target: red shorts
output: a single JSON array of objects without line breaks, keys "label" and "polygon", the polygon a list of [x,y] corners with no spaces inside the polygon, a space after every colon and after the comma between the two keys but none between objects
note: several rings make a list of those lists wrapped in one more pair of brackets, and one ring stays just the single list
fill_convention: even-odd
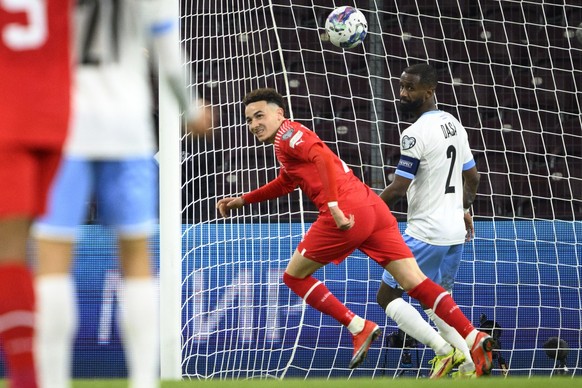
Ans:
[{"label": "red shorts", "polygon": [[49,149],[28,148],[24,146],[12,145],[0,147],[0,219],[13,216],[31,218],[37,217],[44,212],[47,199],[47,194],[61,159],[61,148]]},{"label": "red shorts", "polygon": [[388,208],[382,201],[370,205],[346,211],[346,216],[353,213],[355,224],[350,230],[344,231],[337,228],[335,222],[330,214],[320,215],[309,229],[297,248],[304,257],[325,264],[331,263],[339,264],[356,249],[359,249],[383,267],[395,260],[414,257],[412,253],[404,241],[398,227],[397,221]]}]

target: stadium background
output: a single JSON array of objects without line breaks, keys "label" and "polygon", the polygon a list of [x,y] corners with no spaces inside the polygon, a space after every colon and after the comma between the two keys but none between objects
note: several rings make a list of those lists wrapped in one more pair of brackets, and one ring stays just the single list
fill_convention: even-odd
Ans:
[{"label": "stadium background", "polygon": [[[582,8],[578,2],[569,1],[566,8],[557,1],[545,1],[544,16],[550,23],[546,35],[534,31],[536,24],[529,25],[536,42],[524,45],[522,31],[507,23],[501,29],[499,23],[509,17],[523,22],[535,17],[536,8],[511,8],[502,14],[498,1],[480,1],[491,8],[475,8],[475,2],[459,0],[459,11],[473,20],[482,12],[492,31],[505,35],[456,50],[461,55],[453,61],[446,55],[445,44],[460,44],[459,29],[440,30],[434,22],[434,1],[416,1],[417,8],[406,8],[405,2],[393,1],[374,2],[386,8],[386,39],[393,52],[386,76],[394,82],[407,63],[406,57],[429,60],[441,70],[442,81],[438,97],[443,107],[458,116],[467,127],[479,169],[484,178],[474,210],[477,220],[477,239],[474,245],[467,246],[455,293],[456,301],[465,306],[475,306],[474,291],[482,299],[491,301],[491,305],[473,307],[470,312],[475,324],[480,313],[493,316],[503,329],[501,354],[507,354],[505,347],[514,349],[510,365],[525,374],[535,368],[545,375],[555,365],[543,352],[543,341],[552,336],[559,336],[570,344],[568,366],[580,375],[579,361],[582,357],[581,257],[582,179],[582,129],[580,122],[582,99],[582,39],[561,34],[560,25],[579,26],[582,22]],[[125,375],[124,359],[115,318],[116,303],[114,290],[118,280],[113,237],[109,230],[93,225],[93,213],[83,230],[74,271],[79,294],[81,328],[75,346],[74,373],[76,377],[116,377]],[[300,80],[292,100],[298,120],[324,127],[331,113],[324,100],[307,96],[307,86],[312,93],[318,86],[318,59],[293,61],[294,52],[319,39],[311,30],[322,22],[314,20],[307,1],[274,1],[274,14],[281,28],[291,80]],[[186,207],[184,214],[185,224],[206,230],[199,235],[214,236],[219,232],[206,221],[215,220],[211,199],[229,192],[240,192],[249,181],[234,189],[224,182],[231,162],[227,156],[213,158],[218,163],[208,163],[198,144],[184,141],[184,159],[198,158],[200,167],[194,175],[191,169],[184,169],[185,198],[192,198],[191,187],[206,188],[195,193],[209,199],[197,208]],[[354,138],[327,138],[323,131],[321,137],[334,143],[337,151],[362,179],[369,179],[372,171],[364,166],[371,163],[364,144],[359,149]],[[322,335],[315,339],[309,329],[302,331],[299,349],[307,348],[317,340],[323,347],[316,368],[330,369],[327,350],[337,347],[338,337],[347,348],[349,338],[331,325]],[[403,351],[387,347],[385,342],[372,348],[369,358],[381,360],[389,376],[398,366]],[[207,347],[209,355],[190,367],[203,370],[207,365],[234,362],[244,364],[249,361],[246,352],[221,360],[212,355],[212,347]],[[209,145],[215,155],[225,154],[228,134],[226,129],[216,133]],[[376,298],[355,283],[347,302],[356,308],[362,301]],[[381,272],[371,273],[356,266],[349,269],[351,279],[376,282]],[[327,272],[331,290],[337,293],[346,273],[339,267]],[[215,6],[203,1],[185,4],[183,8],[187,15],[202,14]],[[397,139],[383,138],[388,164],[393,166],[397,160]],[[251,252],[257,247],[249,246],[247,251],[236,253],[244,257],[287,257],[290,252]],[[553,91],[540,88],[532,92],[529,76],[531,71],[540,79],[552,83]],[[204,252],[211,267],[218,269],[225,259],[212,251]],[[540,127],[540,132],[503,132],[492,130],[508,124],[517,129]],[[308,309],[304,324],[310,327],[320,326],[320,315]],[[365,112],[370,105],[364,88],[360,97],[349,99]],[[465,25],[471,42],[479,42],[479,29],[469,20]],[[361,55],[349,56],[353,72],[364,71]],[[217,292],[207,299],[202,308],[210,311],[223,296]],[[200,73],[201,91],[205,97],[218,97],[202,79],[206,74]],[[403,32],[424,36],[433,44],[425,45],[418,39],[402,40]],[[344,110],[335,118],[348,124],[359,118]],[[226,316],[219,325],[236,330],[236,317]],[[300,349],[295,359],[298,369],[290,369],[290,375],[301,375],[302,357]],[[221,122],[226,123],[233,114],[229,105],[221,108]],[[299,228],[295,223],[268,229],[267,234],[279,235],[282,228]],[[383,312],[371,310],[371,318],[385,323]],[[351,353],[345,351],[335,362],[346,365]],[[157,260],[159,256],[157,235],[151,245]],[[472,78],[459,84],[452,81],[469,74]],[[185,17],[183,28],[186,35],[192,21]],[[220,331],[208,343],[225,340]],[[401,220],[406,209],[402,203],[397,210]],[[298,205],[291,200],[292,213],[297,214]],[[424,367],[430,357],[421,355]],[[192,57],[200,53],[195,50],[187,50]],[[253,261],[244,259],[244,264],[251,267]],[[257,231],[250,228],[245,233],[251,235]],[[395,95],[381,96],[391,101]],[[313,77],[301,78],[307,71]]]}]

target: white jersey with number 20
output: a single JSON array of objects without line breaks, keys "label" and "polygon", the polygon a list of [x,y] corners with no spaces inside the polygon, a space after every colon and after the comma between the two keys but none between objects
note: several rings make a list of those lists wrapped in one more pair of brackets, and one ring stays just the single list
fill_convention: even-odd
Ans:
[{"label": "white jersey with number 20", "polygon": [[148,58],[151,38],[157,34],[164,34],[168,29],[176,28],[177,20],[172,19],[172,15],[164,11],[164,1],[156,0],[77,0],[75,18],[75,53],[78,64],[74,86],[74,107],[72,131],[65,148],[68,155],[88,158],[111,159],[151,155],[155,147],[155,135],[152,120],[151,92]]}]

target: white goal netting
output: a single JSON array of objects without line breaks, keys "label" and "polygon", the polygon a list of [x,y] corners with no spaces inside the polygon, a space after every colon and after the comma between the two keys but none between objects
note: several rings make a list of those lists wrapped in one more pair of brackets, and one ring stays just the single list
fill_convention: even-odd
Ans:
[{"label": "white goal netting", "polygon": [[[399,76],[406,65],[427,61],[439,69],[438,106],[456,115],[467,129],[482,180],[473,209],[476,220],[476,239],[467,245],[453,296],[476,326],[497,324],[501,348],[496,351],[494,374],[501,375],[504,368],[512,375],[582,374],[582,263],[582,3],[578,0],[495,1],[491,0],[344,0],[182,0],[182,43],[191,87],[215,107],[218,117],[214,134],[201,139],[182,138],[182,267],[181,366],[183,375],[192,378],[306,377],[426,375],[432,352],[410,341],[403,341],[374,300],[382,269],[357,251],[340,266],[329,266],[314,274],[356,313],[383,326],[384,337],[373,344],[365,363],[355,371],[347,369],[352,350],[350,334],[331,319],[307,307],[281,283],[281,275],[297,243],[317,213],[299,192],[268,203],[248,206],[228,220],[220,219],[214,208],[216,198],[241,195],[273,179],[278,171],[272,146],[257,144],[246,128],[241,97],[256,87],[274,87],[289,100],[288,116],[310,127],[369,185],[379,191],[389,184],[399,157],[399,134],[409,123],[397,110]],[[363,46],[341,51],[325,40],[324,22],[331,9],[341,5],[357,6],[368,19],[369,31]],[[404,223],[406,206],[404,200],[393,210]]]}]

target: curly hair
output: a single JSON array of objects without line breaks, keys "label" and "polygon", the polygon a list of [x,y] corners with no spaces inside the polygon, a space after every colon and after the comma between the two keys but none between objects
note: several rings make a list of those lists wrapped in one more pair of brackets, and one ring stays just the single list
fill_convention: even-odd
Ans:
[{"label": "curly hair", "polygon": [[433,88],[437,88],[438,78],[437,73],[435,68],[429,64],[423,63],[419,63],[410,66],[404,69],[404,72],[410,74],[419,75],[420,79],[419,83]]},{"label": "curly hair", "polygon": [[269,88],[261,88],[254,90],[245,95],[242,101],[245,106],[255,102],[261,101],[265,101],[268,103],[272,103],[277,105],[285,110],[285,103],[284,99],[275,89]]}]

